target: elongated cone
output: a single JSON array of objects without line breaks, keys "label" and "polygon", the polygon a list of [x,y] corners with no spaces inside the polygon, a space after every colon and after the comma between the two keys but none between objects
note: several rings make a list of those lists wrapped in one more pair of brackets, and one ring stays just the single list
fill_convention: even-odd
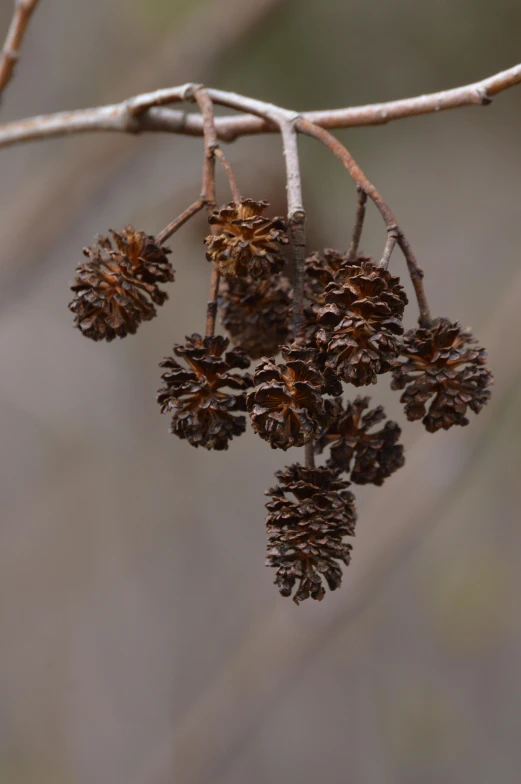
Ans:
[{"label": "elongated cone", "polygon": [[275,474],[280,484],[265,492],[273,499],[265,505],[269,513],[266,521],[268,536],[267,565],[277,569],[275,582],[283,596],[290,596],[297,582],[298,586],[292,600],[297,604],[310,597],[320,601],[325,597],[324,581],[332,592],[341,586],[342,570],[338,562],[349,565],[352,546],[342,540],[347,536],[355,536],[356,513],[353,494],[347,489],[349,483],[339,479],[335,472],[325,468],[308,468],[296,463]]}]

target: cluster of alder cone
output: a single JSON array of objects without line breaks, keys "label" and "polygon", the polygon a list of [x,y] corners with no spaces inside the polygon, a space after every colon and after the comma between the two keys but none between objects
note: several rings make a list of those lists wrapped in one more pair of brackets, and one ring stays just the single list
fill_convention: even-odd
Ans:
[{"label": "cluster of alder cone", "polygon": [[[348,253],[327,250],[310,255],[305,262],[303,335],[294,340],[292,318],[293,287],[283,273],[288,235],[284,219],[266,217],[267,202],[242,199],[213,212],[209,218],[213,233],[206,238],[206,255],[222,281],[218,302],[222,323],[230,337],[193,334],[161,363],[163,385],[156,396],[162,412],[171,414],[171,432],[198,448],[226,450],[231,440],[245,431],[247,412],[255,433],[275,448],[306,447],[306,464],[295,463],[276,473],[278,484],[267,491],[268,565],[274,567],[280,592],[298,603],[310,597],[320,601],[325,595],[324,582],[334,591],[341,585],[342,572],[339,562],[349,565],[352,546],[343,539],[355,534],[356,510],[350,483],[379,485],[405,463],[399,425],[387,420],[382,407],[371,408],[369,396],[342,402],[343,384],[361,388],[376,383],[378,375],[390,373],[392,389],[403,390],[401,397],[408,420],[421,420],[429,433],[467,423],[468,408],[477,414],[489,398],[492,375],[486,367],[486,353],[469,331],[445,318],[438,318],[404,334],[402,321],[407,298],[399,278],[352,246]],[[157,239],[130,227],[83,250],[88,259],[78,266],[70,306],[81,333],[95,341],[124,337],[152,318],[168,297],[159,285],[175,280],[168,249]],[[327,462],[321,467],[314,466],[314,456],[328,450]],[[259,359],[252,375],[245,371]]]}]

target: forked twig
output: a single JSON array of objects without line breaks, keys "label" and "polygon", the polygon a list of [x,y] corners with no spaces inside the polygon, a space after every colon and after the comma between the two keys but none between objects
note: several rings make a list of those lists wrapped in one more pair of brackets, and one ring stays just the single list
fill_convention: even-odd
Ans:
[{"label": "forked twig", "polygon": [[385,223],[388,234],[393,237],[386,245],[386,251],[389,256],[396,241],[399,245],[405,257],[417,299],[420,315],[419,321],[422,326],[428,326],[431,322],[430,312],[423,284],[423,272],[419,266],[408,241],[398,224],[394,213],[351,155],[345,146],[328,131],[301,117],[297,120],[296,125],[298,130],[321,141],[343,164],[359,187],[363,189],[378,209]]}]

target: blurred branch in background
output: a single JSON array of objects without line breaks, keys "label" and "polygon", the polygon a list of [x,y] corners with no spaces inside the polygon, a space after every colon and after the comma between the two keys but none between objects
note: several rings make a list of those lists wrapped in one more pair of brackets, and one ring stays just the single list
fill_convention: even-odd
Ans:
[{"label": "blurred branch in background", "polygon": [[[309,663],[342,630],[355,621],[389,582],[399,568],[418,548],[439,521],[446,506],[454,504],[454,495],[461,492],[466,478],[489,443],[489,426],[496,414],[493,408],[484,414],[480,429],[467,429],[463,441],[458,433],[447,434],[444,441],[433,442],[429,435],[423,436],[411,451],[404,470],[396,477],[391,491],[385,496],[376,496],[363,515],[369,521],[385,520],[385,526],[373,526],[371,542],[357,551],[357,563],[352,565],[350,591],[347,602],[321,607],[321,612],[306,618],[306,624],[299,623],[292,608],[281,604],[257,623],[238,649],[230,657],[225,668],[174,729],[174,739],[167,738],[156,750],[158,760],[172,757],[172,742],[177,774],[184,784],[213,780],[224,774],[237,753],[258,731],[292,687],[303,675]],[[521,372],[521,355],[515,362],[503,336],[521,332],[521,275],[519,273],[490,329],[487,342],[495,357],[495,370],[498,386],[503,393],[494,406],[500,408],[518,383]],[[409,490],[413,486],[421,487],[423,491],[411,497]],[[163,778],[151,780],[149,784],[162,784]],[[447,453],[452,454],[454,459],[447,460]]]},{"label": "blurred branch in background", "polygon": [[2,51],[0,55],[0,94],[2,93],[12,78],[16,64],[19,58],[20,54],[21,45],[32,15],[39,1],[40,0],[15,0],[15,6],[13,16]]},{"label": "blurred branch in background", "polygon": [[[145,131],[157,131],[200,136],[204,130],[200,115],[188,115],[184,112],[157,108],[162,105],[178,101],[180,92],[184,88],[175,87],[162,89],[146,95],[135,96],[120,103],[88,109],[39,116],[10,123],[0,127],[0,148],[23,142],[71,134],[98,131],[117,131],[135,134]],[[304,119],[321,127],[331,129],[383,124],[395,119],[399,119],[466,106],[491,104],[493,96],[521,82],[521,64],[482,80],[462,87],[406,99],[357,107],[318,111],[309,111],[302,114]],[[262,118],[247,115],[242,117],[222,117],[215,120],[218,137],[226,141],[232,141],[243,135],[276,131],[278,127]],[[141,113],[136,114],[136,106]]]}]

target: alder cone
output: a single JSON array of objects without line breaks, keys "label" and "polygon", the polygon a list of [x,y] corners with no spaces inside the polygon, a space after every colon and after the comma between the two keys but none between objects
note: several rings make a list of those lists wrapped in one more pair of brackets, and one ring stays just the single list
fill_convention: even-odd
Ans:
[{"label": "alder cone", "polygon": [[[165,386],[158,391],[157,398],[162,413],[173,412],[171,431],[182,439],[186,439],[195,447],[201,446],[208,449],[225,450],[233,437],[241,435],[245,430],[246,418],[241,415],[237,416],[236,412],[246,410],[245,391],[251,384],[251,376],[234,373],[233,369],[246,369],[250,363],[246,353],[239,347],[225,353],[230,341],[220,336],[204,337],[196,333],[186,338],[186,345],[176,345],[173,350],[175,355],[184,359],[187,366],[182,365],[174,358],[167,358],[159,365],[167,370],[162,376]],[[233,389],[235,393],[227,392],[226,388]]]},{"label": "alder cone", "polygon": [[306,259],[305,266],[304,289],[304,299],[305,303],[304,310],[305,336],[307,345],[314,346],[316,334],[320,328],[319,319],[321,311],[325,304],[325,292],[326,286],[334,281],[335,275],[342,267],[353,264],[359,264],[363,261],[372,262],[371,258],[359,253],[354,261],[350,261],[348,255],[332,249],[327,248],[320,252],[315,252]]},{"label": "alder cone", "polygon": [[325,596],[324,580],[332,592],[341,586],[342,570],[338,562],[349,565],[352,546],[342,541],[345,536],[355,536],[356,513],[353,494],[347,488],[350,483],[339,479],[336,473],[326,468],[308,468],[296,463],[276,473],[279,484],[265,492],[273,499],[266,504],[268,512],[266,523],[268,536],[267,565],[277,569],[275,582],[283,596],[290,596],[297,582],[298,586],[292,600],[297,604],[309,597],[321,601]]},{"label": "alder cone", "polygon": [[247,276],[234,279],[223,283],[219,299],[221,321],[233,340],[243,348],[251,359],[273,356],[279,352],[281,345],[286,343],[291,331],[292,309],[291,311],[292,287],[285,277],[271,277],[265,280],[257,281]]},{"label": "alder cone", "polygon": [[270,444],[272,448],[286,449],[302,446],[314,438],[331,420],[334,410],[331,401],[322,399],[325,386],[325,378],[315,364],[317,354],[316,350],[293,344],[281,348],[284,363],[276,364],[274,358],[263,359],[256,369],[254,377],[255,389],[247,395],[247,405],[254,431]]},{"label": "alder cone", "polygon": [[487,359],[486,349],[478,346],[478,342],[470,330],[464,329],[459,323],[443,318],[437,318],[430,327],[409,331],[404,339],[400,364],[393,370],[392,389],[405,390],[401,398],[408,419],[412,421],[421,419],[428,432],[435,432],[441,429],[447,430],[454,425],[466,426],[469,421],[466,417],[468,407],[477,415],[490,398],[489,386],[493,383],[493,376],[485,366]]},{"label": "alder cone", "polygon": [[345,408],[340,401],[336,403],[336,414],[334,420],[321,434],[315,443],[315,449],[319,454],[329,445],[331,454],[326,465],[333,470],[350,474],[351,480],[359,485],[371,483],[379,486],[405,462],[403,445],[398,443],[401,433],[400,427],[389,419],[381,429],[369,432],[387,418],[382,405],[369,410],[370,398],[358,396],[353,402],[348,401]]},{"label": "alder cone", "polygon": [[398,338],[403,332],[402,318],[407,298],[398,278],[391,275],[389,271],[368,261],[362,261],[341,267],[327,286],[325,292],[326,305],[319,312],[320,329],[316,335],[317,346],[326,354],[326,366],[335,371],[341,379],[356,386],[361,386],[376,383],[377,375],[390,371],[397,361]]},{"label": "alder cone", "polygon": [[208,236],[205,240],[207,247],[206,256],[209,261],[216,262],[223,277],[228,280],[249,274],[255,280],[268,277],[280,271],[286,262],[282,252],[282,246],[289,244],[285,222],[279,217],[270,219],[261,215],[269,205],[266,201],[255,201],[251,199],[243,199],[239,202],[232,202],[211,214],[209,218],[210,224],[219,227],[220,233]]},{"label": "alder cone", "polygon": [[167,257],[171,249],[156,244],[153,237],[128,226],[120,233],[111,230],[112,241],[107,237],[99,237],[96,244],[82,250],[88,260],[79,264],[76,270],[76,278],[70,286],[75,295],[68,307],[75,315],[75,324],[85,336],[97,341],[102,340],[112,341],[116,336],[122,338],[129,334],[134,334],[141,323],[152,319],[157,313],[155,305],[162,305],[168,297],[167,293],[160,289],[158,284],[174,281],[174,271]]}]

